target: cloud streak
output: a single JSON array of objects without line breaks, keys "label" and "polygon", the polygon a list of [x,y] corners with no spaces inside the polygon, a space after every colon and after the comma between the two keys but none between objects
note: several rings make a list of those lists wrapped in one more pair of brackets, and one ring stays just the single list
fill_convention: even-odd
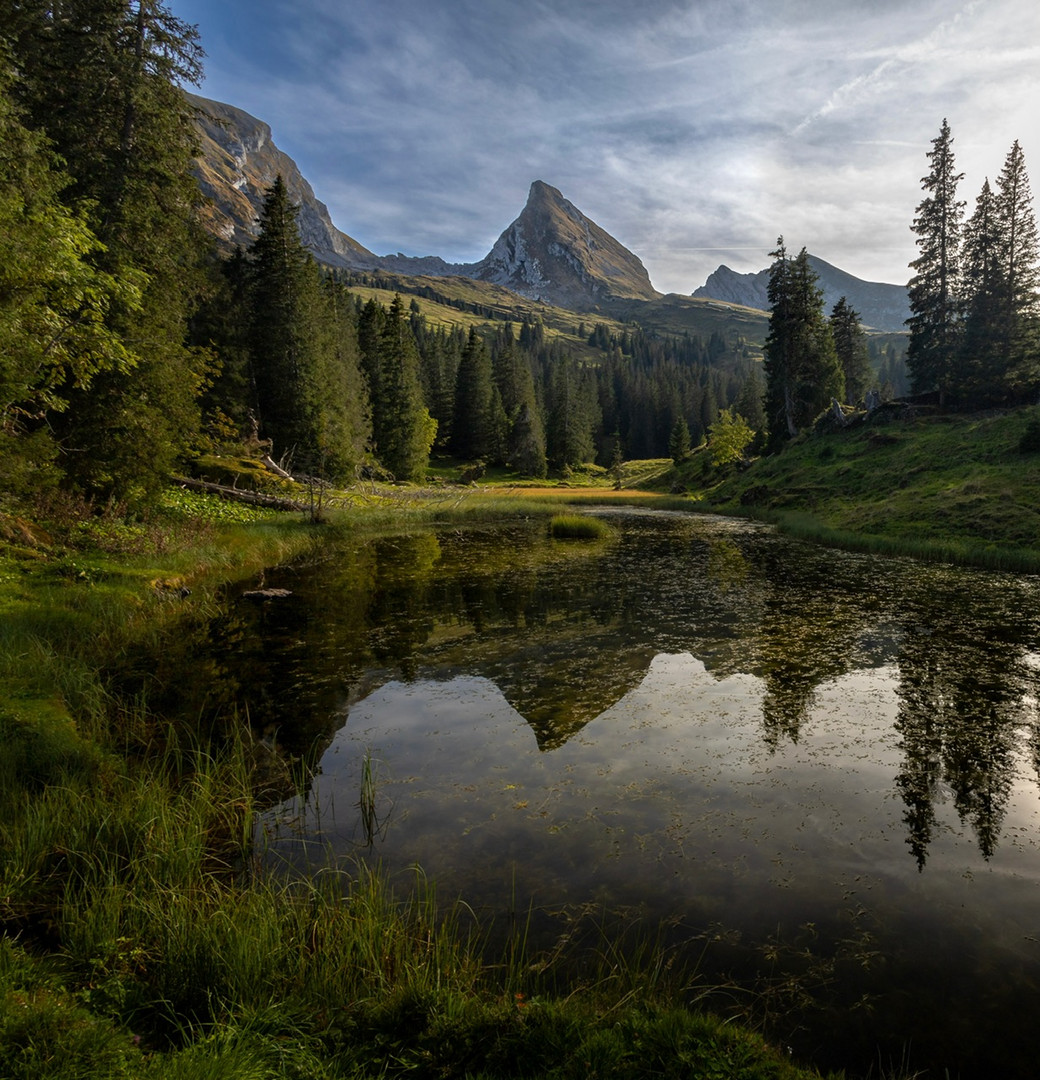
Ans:
[{"label": "cloud streak", "polygon": [[914,252],[910,225],[931,140],[948,116],[968,201],[1017,137],[1030,157],[1040,109],[1040,12],[1032,0],[973,0],[952,12],[942,0],[838,0],[824,8],[814,0],[655,0],[635,6],[626,0],[352,0],[250,0],[170,0],[177,15],[197,23],[209,56],[204,93],[239,106],[271,123],[277,143],[295,158],[340,227],[374,251],[437,254],[454,262],[479,259],[520,210],[532,179],[546,180],[639,256],[660,290],[691,292],[722,261],[739,270],[760,270],[778,234],[864,278],[902,282]]}]

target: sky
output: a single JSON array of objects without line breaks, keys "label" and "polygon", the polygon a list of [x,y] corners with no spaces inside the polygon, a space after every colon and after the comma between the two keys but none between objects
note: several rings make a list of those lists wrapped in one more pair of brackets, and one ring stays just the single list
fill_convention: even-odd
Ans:
[{"label": "sky", "polygon": [[532,180],[550,184],[642,260],[656,289],[692,293],[720,263],[742,273],[766,268],[777,236],[864,279],[905,284],[917,249],[911,228],[932,143],[946,117],[968,214],[986,177],[994,182],[1015,139],[1040,171],[1040,4],[1032,0],[287,0],[166,0],[174,15],[197,26],[206,57],[202,95],[234,105],[271,125],[274,142],[295,160],[340,229],[377,254],[438,255],[449,261],[477,262],[522,210]]}]

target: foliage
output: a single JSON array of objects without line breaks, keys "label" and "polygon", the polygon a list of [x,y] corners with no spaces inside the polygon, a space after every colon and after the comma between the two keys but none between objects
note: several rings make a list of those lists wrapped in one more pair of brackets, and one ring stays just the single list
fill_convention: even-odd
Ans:
[{"label": "foliage", "polygon": [[670,436],[668,449],[673,461],[678,465],[688,454],[691,447],[691,441],[689,427],[684,417],[680,416],[674,423]]},{"label": "foliage", "polygon": [[732,409],[721,410],[717,421],[709,429],[708,447],[711,455],[712,464],[717,467],[743,460],[744,453],[755,437],[755,433],[743,418]]},{"label": "foliage", "polygon": [[852,405],[862,400],[872,380],[872,376],[865,334],[860,323],[860,316],[848,303],[843,295],[835,304],[830,317],[830,326],[838,361],[842,369],[845,389],[844,400],[846,404]]},{"label": "foliage", "polygon": [[144,280],[139,273],[117,278],[90,264],[103,248],[82,215],[63,206],[59,196],[70,180],[61,173],[39,134],[25,129],[7,95],[8,77],[0,77],[0,353],[6,359],[0,371],[0,428],[11,435],[26,432],[68,406],[67,387],[85,391],[99,372],[110,370],[128,371],[136,361],[133,353],[105,323],[113,304],[137,309]]},{"label": "foliage", "polygon": [[771,448],[776,449],[810,423],[832,398],[843,396],[843,375],[836,353],[830,327],[823,314],[822,293],[804,247],[795,259],[789,259],[781,236],[772,255],[774,259],[770,272],[768,294],[771,306],[769,335],[764,346],[766,378],[766,411]]},{"label": "foliage", "polygon": [[333,282],[323,288],[319,268],[300,240],[296,219],[298,208],[289,201],[284,183],[279,175],[266,196],[257,239],[250,252],[249,281],[249,356],[256,389],[256,404],[262,434],[271,441],[273,452],[306,472],[340,480],[351,474],[359,461],[368,435],[367,417],[362,407],[362,385],[353,320],[347,317],[346,302]]},{"label": "foliage", "polygon": [[421,390],[419,353],[400,296],[395,296],[389,310],[378,315],[372,335],[361,334],[361,344],[369,377],[371,400],[374,450],[382,465],[399,480],[414,481],[423,479],[436,435],[436,421],[425,406]]},{"label": "foliage", "polygon": [[956,196],[958,183],[964,175],[956,172],[949,125],[944,118],[938,137],[934,139],[928,157],[932,170],[920,181],[928,196],[919,204],[913,226],[920,254],[910,265],[915,272],[908,286],[911,315],[908,321],[910,340],[907,359],[915,392],[938,389],[941,403],[949,391],[954,359],[959,346],[958,285],[961,222],[964,205]]}]

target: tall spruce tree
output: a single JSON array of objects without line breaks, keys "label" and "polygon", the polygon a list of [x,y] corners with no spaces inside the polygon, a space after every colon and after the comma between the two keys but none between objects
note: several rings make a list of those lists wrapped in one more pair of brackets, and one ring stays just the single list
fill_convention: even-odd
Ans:
[{"label": "tall spruce tree", "polygon": [[914,273],[908,285],[910,309],[907,363],[915,392],[938,390],[941,405],[945,403],[952,383],[956,382],[955,365],[960,349],[959,247],[964,202],[957,199],[957,186],[964,174],[956,172],[949,125],[944,118],[939,135],[932,142],[932,149],[927,156],[932,169],[920,182],[928,195],[919,205],[912,227],[921,254],[909,264]]},{"label": "tall spruce tree", "polygon": [[823,313],[823,296],[804,247],[794,260],[788,259],[782,236],[774,249],[767,294],[772,305],[768,335],[764,347],[766,379],[766,407],[770,448],[775,450],[809,424],[831,399],[844,395],[843,377],[836,353],[830,327]]},{"label": "tall spruce tree", "polygon": [[371,404],[375,452],[381,464],[399,480],[416,481],[424,477],[429,461],[429,454],[436,436],[436,422],[425,407],[420,382],[418,351],[400,295],[396,295],[383,321],[376,360],[366,365],[375,376]]},{"label": "tall spruce tree", "polygon": [[866,337],[861,324],[859,313],[849,305],[846,297],[842,295],[836,303],[830,315],[830,326],[838,361],[843,372],[846,404],[852,405],[861,400],[870,384],[872,375]]},{"label": "tall spruce tree", "polygon": [[250,301],[250,355],[261,434],[271,440],[275,457],[288,457],[297,468],[339,479],[345,477],[359,460],[366,433],[364,414],[359,398],[362,386],[355,340],[334,307],[335,296],[324,290],[319,268],[300,240],[297,222],[298,207],[290,202],[284,182],[279,175],[265,197],[258,236],[251,250]]},{"label": "tall spruce tree", "polygon": [[[454,456],[462,460],[489,460],[500,437],[495,428],[499,419],[495,414],[491,355],[482,337],[471,327],[466,345],[462,352],[456,376],[452,426],[451,449]],[[497,404],[501,410],[501,398]]]},{"label": "tall spruce tree", "polygon": [[495,355],[493,367],[495,382],[507,423],[505,454],[506,463],[523,475],[534,477],[544,477],[547,471],[546,442],[541,412],[537,400],[533,376],[526,356],[513,345],[512,333],[510,330],[508,344]]},{"label": "tall spruce tree", "polygon": [[1033,208],[1033,202],[1022,150],[1017,139],[1009,151],[997,182],[994,211],[1000,242],[999,254],[1003,279],[1002,317],[1006,359],[1005,383],[1008,393],[1018,397],[1035,392],[1040,376],[1040,362],[1037,320],[1040,279],[1040,245]]},{"label": "tall spruce tree", "polygon": [[974,211],[965,224],[962,236],[962,332],[959,361],[957,365],[955,387],[958,398],[966,404],[988,405],[1003,396],[1008,343],[1004,321],[1006,287],[1000,250],[1001,244],[993,193],[987,177],[976,201]]}]

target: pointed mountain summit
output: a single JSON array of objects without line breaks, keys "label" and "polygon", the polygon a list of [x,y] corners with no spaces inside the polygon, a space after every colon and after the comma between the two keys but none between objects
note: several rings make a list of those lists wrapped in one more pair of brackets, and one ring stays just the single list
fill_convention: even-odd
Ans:
[{"label": "pointed mountain summit", "polygon": [[474,277],[504,286],[526,297],[577,310],[587,309],[610,299],[653,299],[658,296],[640,259],[583,214],[556,189],[538,180],[531,185],[527,203],[519,217],[504,231],[488,255],[475,267]]}]

